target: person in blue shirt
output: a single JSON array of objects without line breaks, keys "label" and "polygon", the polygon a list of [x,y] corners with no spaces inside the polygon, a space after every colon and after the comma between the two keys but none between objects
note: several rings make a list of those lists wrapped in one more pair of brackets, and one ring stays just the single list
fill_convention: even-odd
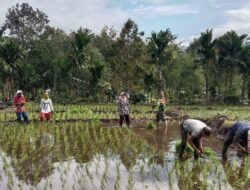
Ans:
[{"label": "person in blue shirt", "polygon": [[226,154],[229,146],[232,144],[236,145],[241,151],[247,154],[248,154],[249,150],[250,140],[250,122],[236,122],[229,130],[224,141],[224,144],[222,152],[222,157],[226,159]]}]

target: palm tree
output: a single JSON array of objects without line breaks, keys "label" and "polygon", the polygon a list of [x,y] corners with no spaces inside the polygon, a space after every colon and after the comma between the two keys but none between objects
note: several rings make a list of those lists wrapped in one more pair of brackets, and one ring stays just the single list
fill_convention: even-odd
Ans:
[{"label": "palm tree", "polygon": [[249,78],[250,72],[250,46],[244,46],[243,50],[241,51],[239,65],[238,64],[240,74],[242,75],[242,82],[241,97],[244,101],[246,88],[246,83],[248,83],[248,99],[250,99],[250,76]]},{"label": "palm tree", "polygon": [[173,43],[176,38],[170,31],[171,30],[167,29],[164,31],[160,31],[159,33],[153,32],[152,33],[150,38],[149,39],[149,53],[151,58],[151,62],[156,65],[157,69],[157,74],[159,81],[159,91],[165,91],[166,86],[165,83],[165,79],[163,76],[163,71],[162,73],[163,66],[165,66],[171,58],[172,53],[169,51],[168,50],[168,49]]},{"label": "palm tree", "polygon": [[231,88],[232,90],[233,79],[235,74],[241,63],[244,40],[246,39],[247,35],[243,34],[244,35],[239,35],[234,31],[230,31],[221,36],[217,41],[217,45],[219,49],[219,56],[218,54],[219,59],[219,63],[221,67],[222,67],[225,74],[225,82],[226,90],[230,91]]},{"label": "palm tree", "polygon": [[213,33],[212,29],[207,29],[206,31],[201,33],[201,35],[198,40],[195,41],[196,46],[197,50],[196,50],[198,57],[198,62],[201,63],[202,68],[204,73],[205,81],[205,89],[206,95],[208,94],[209,84],[209,67],[216,62],[216,50],[215,48],[216,40],[213,40]]},{"label": "palm tree", "polygon": [[73,51],[72,58],[72,64],[78,68],[85,64],[87,59],[86,54],[86,46],[90,43],[92,36],[92,35],[88,29],[84,29],[80,28],[78,31],[73,33],[73,37],[74,37],[72,44]]}]

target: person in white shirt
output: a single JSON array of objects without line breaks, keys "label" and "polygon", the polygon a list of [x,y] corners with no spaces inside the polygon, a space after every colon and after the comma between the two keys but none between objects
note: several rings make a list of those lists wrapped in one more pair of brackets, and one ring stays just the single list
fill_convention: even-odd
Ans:
[{"label": "person in white shirt", "polygon": [[[182,157],[186,144],[187,140],[189,144],[190,144],[194,151],[194,158],[197,159],[203,152],[202,142],[202,138],[210,135],[211,133],[211,128],[206,125],[206,124],[199,120],[193,119],[185,119],[181,126],[181,140],[182,138],[181,145],[179,154],[179,158],[182,159]],[[189,138],[188,136],[189,133]]]},{"label": "person in white shirt", "polygon": [[47,91],[44,95],[44,98],[41,99],[40,110],[41,110],[40,113],[40,121],[44,121],[45,118],[48,122],[51,119],[52,113],[54,110],[53,106],[52,101],[49,97],[49,95]]}]

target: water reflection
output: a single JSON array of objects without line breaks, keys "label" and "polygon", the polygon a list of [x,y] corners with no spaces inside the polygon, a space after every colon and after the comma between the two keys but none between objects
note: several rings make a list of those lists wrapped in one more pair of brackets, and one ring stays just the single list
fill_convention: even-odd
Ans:
[{"label": "water reflection", "polygon": [[[0,182],[1,187],[9,187],[9,189],[20,189],[19,185],[23,186],[23,189],[35,188],[42,189],[94,189],[125,189],[135,187],[138,189],[179,189],[203,189],[210,188],[209,184],[212,178],[217,178],[224,175],[228,184],[234,188],[241,187],[238,183],[244,183],[243,188],[249,188],[248,169],[248,160],[244,160],[240,166],[231,162],[223,163],[223,167],[218,163],[213,160],[205,160],[202,164],[194,163],[189,159],[182,163],[175,159],[174,148],[176,140],[179,139],[179,130],[178,125],[169,125],[167,135],[164,127],[152,131],[144,128],[136,128],[132,129],[124,128],[107,128],[101,127],[95,123],[83,123],[73,122],[62,124],[53,124],[41,126],[0,126],[0,146],[1,150],[0,159],[0,168],[2,175]],[[216,188],[222,182],[216,180]],[[223,172],[217,171],[219,164]]]},{"label": "water reflection", "polygon": [[195,161],[197,162],[194,162],[191,170],[189,171],[188,172],[189,168],[190,167],[186,167],[183,165],[180,166],[179,175],[178,185],[179,189],[205,189],[207,188],[206,183],[203,183],[202,179],[201,181],[201,176],[200,176],[203,169],[199,161]]},{"label": "water reflection", "polygon": [[248,175],[249,171],[249,158],[246,157],[242,159],[241,163],[235,162],[237,161],[232,161],[222,160],[222,164],[224,169],[224,172],[226,176],[227,181],[231,186],[232,188],[236,189],[240,188],[241,189],[250,189],[250,179]]}]

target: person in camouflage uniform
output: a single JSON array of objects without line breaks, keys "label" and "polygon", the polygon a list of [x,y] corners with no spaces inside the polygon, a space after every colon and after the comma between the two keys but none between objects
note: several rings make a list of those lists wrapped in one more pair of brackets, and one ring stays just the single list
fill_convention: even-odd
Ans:
[{"label": "person in camouflage uniform", "polygon": [[130,112],[129,103],[128,97],[129,98],[128,94],[124,92],[122,92],[119,97],[118,104],[118,110],[117,108],[120,117],[119,121],[119,125],[122,126],[123,122],[124,118],[128,127],[130,126],[130,120],[129,116]]}]

